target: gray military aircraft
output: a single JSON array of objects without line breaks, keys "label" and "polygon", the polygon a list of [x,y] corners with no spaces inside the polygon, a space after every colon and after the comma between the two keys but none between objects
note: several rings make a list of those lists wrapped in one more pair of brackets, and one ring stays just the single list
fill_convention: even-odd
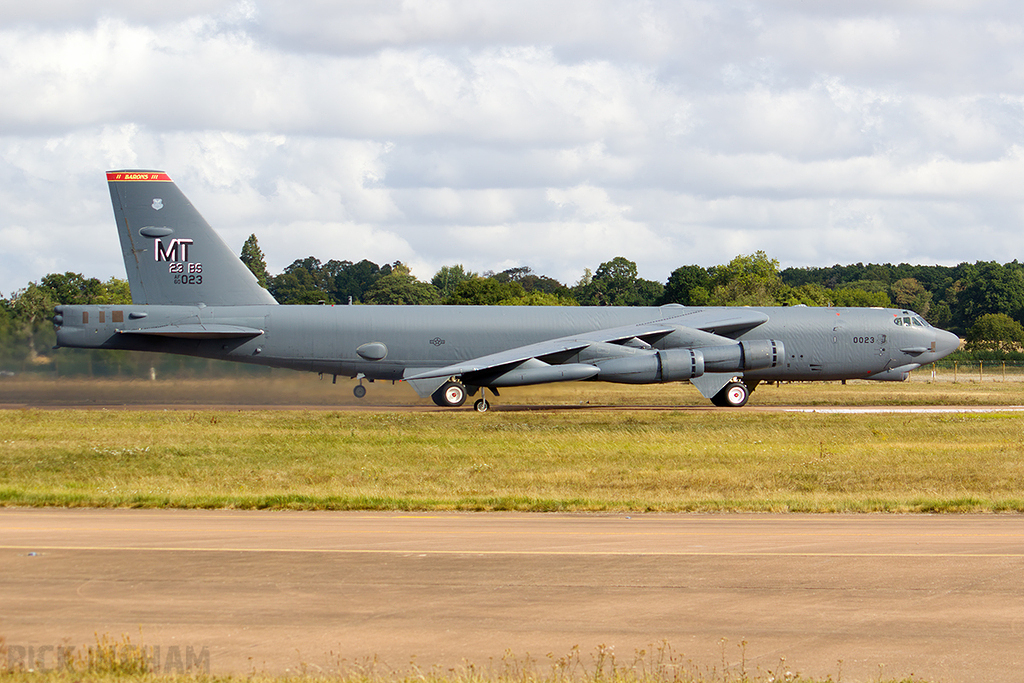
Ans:
[{"label": "gray military aircraft", "polygon": [[132,305],[56,306],[57,346],[174,353],[358,378],[355,396],[365,396],[362,379],[404,381],[440,406],[459,406],[480,390],[476,410],[488,410],[487,389],[497,396],[503,387],[581,380],[636,384],[688,381],[716,405],[742,407],[759,381],[868,379],[900,382],[919,366],[942,358],[959,347],[959,337],[931,326],[912,311],[895,309],[780,307],[529,307],[479,306],[279,306],[163,171],[123,170],[106,173],[133,301]]}]

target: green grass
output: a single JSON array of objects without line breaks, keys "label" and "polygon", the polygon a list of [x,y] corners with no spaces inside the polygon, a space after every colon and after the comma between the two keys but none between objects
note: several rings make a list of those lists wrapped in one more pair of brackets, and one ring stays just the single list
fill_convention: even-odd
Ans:
[{"label": "green grass", "polygon": [[431,412],[237,411],[223,410],[161,411],[0,410],[0,504],[21,505],[309,509],[595,511],[802,511],[979,512],[1024,511],[1024,415],[1013,413],[959,414],[811,414],[738,411],[619,411]]}]

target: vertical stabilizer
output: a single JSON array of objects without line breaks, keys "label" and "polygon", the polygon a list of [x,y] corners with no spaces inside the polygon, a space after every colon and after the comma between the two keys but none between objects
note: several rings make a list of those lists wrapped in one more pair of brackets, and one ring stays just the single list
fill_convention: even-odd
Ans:
[{"label": "vertical stabilizer", "polygon": [[233,253],[165,173],[145,170],[119,170],[106,173],[133,302],[137,304],[206,305],[242,305],[275,304],[273,297],[257,283],[256,278],[240,259]]}]

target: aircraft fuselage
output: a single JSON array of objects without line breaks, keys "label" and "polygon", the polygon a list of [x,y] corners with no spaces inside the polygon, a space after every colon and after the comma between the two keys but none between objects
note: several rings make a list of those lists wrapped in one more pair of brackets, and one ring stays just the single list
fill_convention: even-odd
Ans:
[{"label": "aircraft fuselage", "polygon": [[[509,349],[588,332],[656,321],[681,327],[680,335],[668,334],[653,344],[652,349],[701,347],[685,334],[688,315],[715,309],[668,306],[659,308],[581,307],[371,306],[205,306],[128,305],[120,306],[61,306],[57,334],[59,346],[173,353],[354,377],[360,374],[370,379],[401,380],[411,371],[442,367]],[[904,372],[945,356],[960,343],[955,335],[926,325],[902,324],[904,320],[920,320],[912,312],[895,309],[776,307],[747,309],[765,314],[767,321],[730,338],[737,340],[779,340],[784,346],[786,359],[775,367],[744,372],[749,380],[901,379]],[[200,330],[190,335],[174,336],[138,333],[167,327]],[[238,327],[261,332],[245,338],[216,333],[222,327]],[[563,363],[581,360],[568,356]]]}]

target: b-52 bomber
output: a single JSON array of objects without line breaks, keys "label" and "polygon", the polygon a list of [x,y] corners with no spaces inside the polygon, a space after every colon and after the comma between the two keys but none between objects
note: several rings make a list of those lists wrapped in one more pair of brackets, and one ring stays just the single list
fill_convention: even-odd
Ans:
[{"label": "b-52 bomber", "polygon": [[145,170],[119,170],[106,173],[132,298],[132,305],[57,305],[54,319],[59,347],[122,349],[179,354],[359,378],[354,394],[366,395],[362,379],[405,381],[422,397],[431,397],[438,406],[457,407],[479,392],[476,410],[488,410],[487,391],[496,396],[505,387],[583,380],[636,384],[688,381],[717,406],[741,407],[759,382],[860,379],[902,381],[912,370],[952,353],[961,342],[956,335],[933,327],[911,310],[871,308],[779,307],[582,307],[279,305],[207,223],[165,172]]}]

